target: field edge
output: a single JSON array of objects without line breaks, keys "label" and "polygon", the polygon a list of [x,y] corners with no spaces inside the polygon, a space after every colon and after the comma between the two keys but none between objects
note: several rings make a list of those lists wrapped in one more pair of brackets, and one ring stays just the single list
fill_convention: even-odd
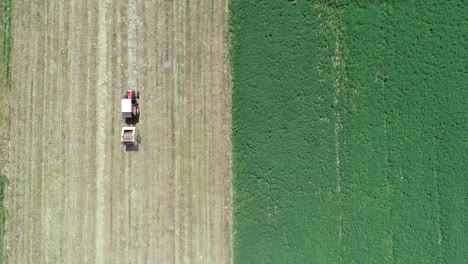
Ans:
[{"label": "field edge", "polygon": [[8,152],[9,145],[10,115],[8,94],[11,89],[11,58],[13,42],[12,29],[13,0],[4,0],[0,2],[0,12],[1,24],[0,33],[1,39],[0,48],[2,53],[2,57],[0,65],[1,76],[0,83],[2,89],[0,113],[0,134],[2,135],[0,138],[0,149],[5,150],[0,158],[0,251],[0,263],[5,263],[5,250],[4,246],[5,220],[7,214],[5,206],[4,196],[8,181],[7,175],[8,175],[6,167],[8,163],[9,151]]}]

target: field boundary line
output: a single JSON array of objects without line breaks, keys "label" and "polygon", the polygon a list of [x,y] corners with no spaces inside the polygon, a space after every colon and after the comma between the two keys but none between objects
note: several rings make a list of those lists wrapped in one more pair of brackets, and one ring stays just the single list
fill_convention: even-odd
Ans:
[{"label": "field boundary line", "polygon": [[3,77],[0,85],[3,85],[3,92],[0,101],[2,105],[0,108],[0,132],[6,137],[0,136],[0,145],[4,150],[4,157],[0,158],[0,191],[1,197],[0,204],[0,240],[0,248],[1,252],[0,257],[0,263],[7,263],[6,232],[6,218],[8,213],[7,200],[4,196],[8,195],[7,190],[10,174],[10,160],[12,150],[11,145],[11,111],[12,113],[10,101],[12,83],[11,70],[12,65],[11,60],[13,49],[13,0],[4,0],[0,5],[2,18],[1,25],[2,27],[1,32],[2,42],[0,46],[2,50],[2,61],[0,67]]}]

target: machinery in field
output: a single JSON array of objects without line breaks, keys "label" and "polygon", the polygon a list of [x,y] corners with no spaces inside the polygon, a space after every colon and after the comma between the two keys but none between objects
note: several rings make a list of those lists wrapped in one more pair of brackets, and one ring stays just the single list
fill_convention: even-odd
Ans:
[{"label": "machinery in field", "polygon": [[139,92],[132,89],[129,89],[121,100],[121,109],[122,115],[125,120],[127,124],[130,123],[136,123],[139,116],[140,112],[138,104],[137,99],[139,99]]},{"label": "machinery in field", "polygon": [[136,126],[129,126],[127,127],[122,127],[121,136],[121,142],[126,146],[133,146],[137,145],[138,141],[138,136],[139,132]]},{"label": "machinery in field", "polygon": [[125,121],[125,125],[123,126],[121,132],[121,142],[126,146],[136,146],[138,143],[139,132],[136,126],[139,120],[140,110],[138,104],[137,99],[139,99],[139,92],[132,89],[128,89],[126,93],[121,100],[121,112],[123,117]]}]

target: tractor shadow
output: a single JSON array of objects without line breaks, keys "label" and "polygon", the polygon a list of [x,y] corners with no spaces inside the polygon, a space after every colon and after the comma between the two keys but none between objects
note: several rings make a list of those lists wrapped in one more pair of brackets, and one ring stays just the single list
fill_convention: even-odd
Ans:
[{"label": "tractor shadow", "polygon": [[125,118],[125,123],[128,125],[135,125],[139,123],[140,116],[138,114],[138,116],[130,118]]}]

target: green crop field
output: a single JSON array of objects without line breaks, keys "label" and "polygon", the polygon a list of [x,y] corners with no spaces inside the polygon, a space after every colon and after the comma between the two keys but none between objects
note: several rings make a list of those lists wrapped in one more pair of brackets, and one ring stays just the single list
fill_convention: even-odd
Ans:
[{"label": "green crop field", "polygon": [[0,61],[0,263],[5,263],[4,252],[4,244],[5,222],[6,211],[4,204],[4,195],[7,184],[7,179],[5,166],[8,158],[9,130],[10,117],[6,93],[9,93],[11,84],[11,73],[10,69],[11,59],[11,51],[13,42],[12,31],[12,0],[0,0],[0,40],[1,38],[0,47],[1,58]]},{"label": "green crop field", "polygon": [[235,263],[463,263],[468,257],[468,113],[468,10],[464,1],[300,1],[259,0],[255,1],[232,1],[230,6],[232,43],[233,82],[234,214],[234,249]]}]

